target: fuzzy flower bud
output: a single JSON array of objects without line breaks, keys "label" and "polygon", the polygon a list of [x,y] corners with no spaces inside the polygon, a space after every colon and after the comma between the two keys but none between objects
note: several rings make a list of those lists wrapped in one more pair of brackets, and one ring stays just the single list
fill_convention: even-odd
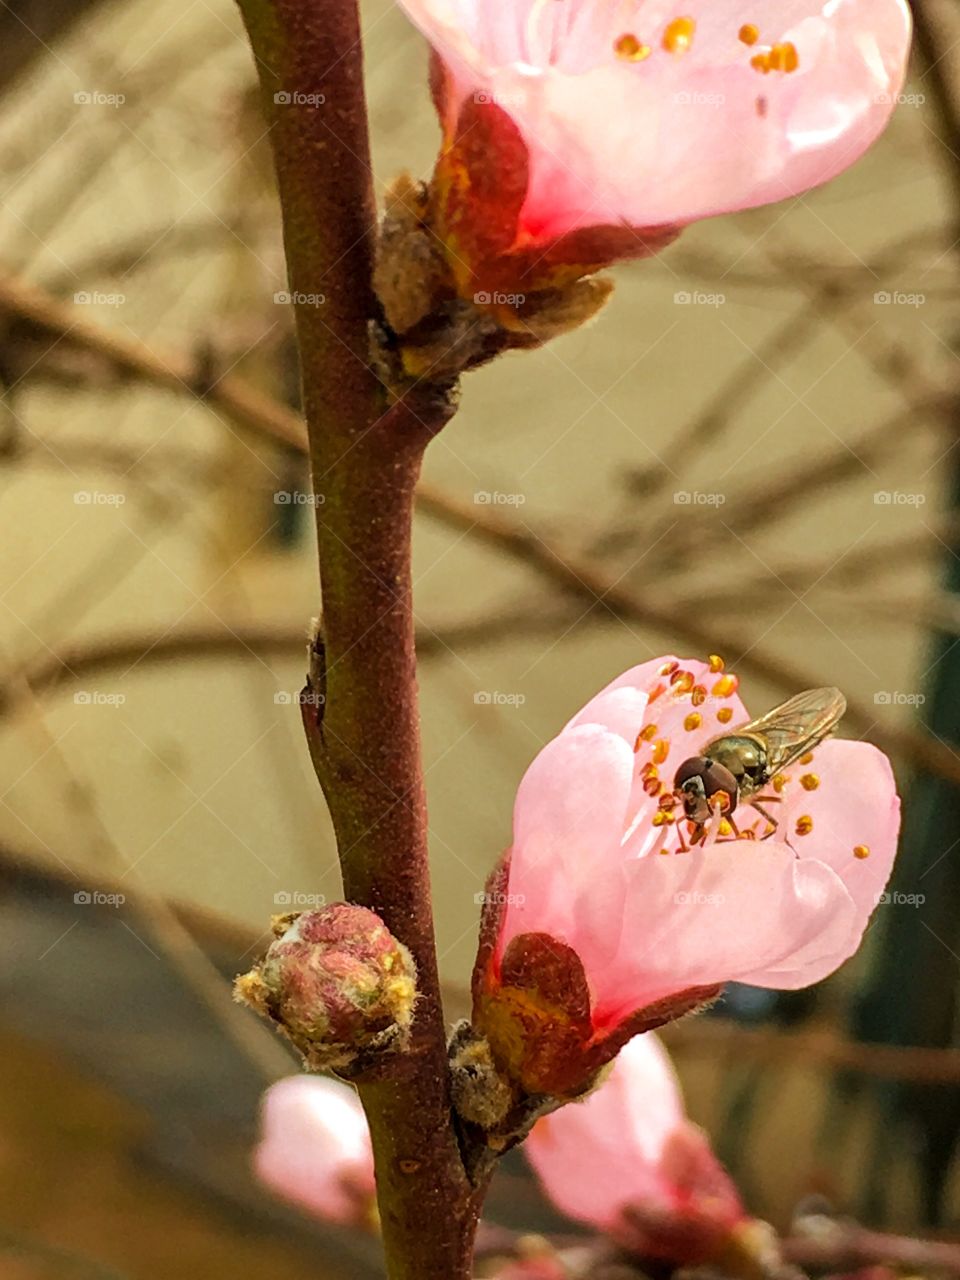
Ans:
[{"label": "fuzzy flower bud", "polygon": [[263,959],[248,973],[236,979],[235,997],[272,1021],[301,1053],[310,1070],[344,1070],[357,1064],[358,1055],[405,1048],[417,996],[415,964],[408,950],[392,936],[376,913],[357,905],[338,903],[310,912],[274,917],[275,939]]}]

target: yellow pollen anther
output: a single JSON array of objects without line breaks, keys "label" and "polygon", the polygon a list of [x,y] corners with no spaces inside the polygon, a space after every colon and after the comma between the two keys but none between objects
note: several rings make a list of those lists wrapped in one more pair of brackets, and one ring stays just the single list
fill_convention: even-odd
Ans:
[{"label": "yellow pollen anther", "polygon": [[748,46],[754,45],[757,41],[759,37],[759,30],[757,26],[753,24],[745,24],[740,27],[738,34],[738,39],[744,44]]},{"label": "yellow pollen anther", "polygon": [[640,771],[640,777],[645,781],[652,778],[655,779],[660,775],[656,765],[648,762]]},{"label": "yellow pollen anther", "polygon": [[658,810],[653,816],[652,820],[652,825],[656,827],[662,826],[666,824],[668,815],[663,810]]},{"label": "yellow pollen anther", "polygon": [[654,797],[658,796],[660,792],[660,783],[657,777],[652,776],[647,778],[643,783],[643,789],[647,795]]},{"label": "yellow pollen anther", "polygon": [[657,732],[657,724],[647,724],[641,731],[639,736],[643,740],[648,742],[653,740],[656,736]]},{"label": "yellow pollen anther", "polygon": [[627,61],[639,62],[649,57],[652,51],[649,45],[643,44],[633,33],[623,33],[614,43],[614,50],[618,57]]},{"label": "yellow pollen anther", "polygon": [[865,859],[869,857],[870,851],[868,847],[864,845],[856,845],[853,850],[854,856],[859,859]]},{"label": "yellow pollen anther", "polygon": [[688,715],[684,721],[684,729],[688,731],[693,731],[700,727],[702,720],[701,714],[694,712]]},{"label": "yellow pollen anther", "polygon": [[754,840],[754,841],[758,839],[756,831],[752,828],[750,828],[741,832],[741,839]]},{"label": "yellow pollen anther", "polygon": [[788,780],[788,776],[782,773],[777,773],[771,780],[771,784],[777,793],[781,793]]},{"label": "yellow pollen anther", "polygon": [[671,809],[675,808],[678,802],[675,794],[671,791],[667,790],[661,797],[658,803],[659,809]]},{"label": "yellow pollen anther", "polygon": [[807,815],[802,815],[797,820],[795,829],[798,836],[809,834],[813,829],[813,820],[811,816]]},{"label": "yellow pollen anther", "polygon": [[674,693],[681,696],[691,691],[695,683],[693,674],[688,671],[677,671],[671,677],[670,682],[673,687]]},{"label": "yellow pollen anther", "polygon": [[692,18],[685,16],[674,19],[669,23],[664,32],[663,39],[663,48],[668,52],[678,54],[686,52],[691,45],[696,25]]},{"label": "yellow pollen anther", "polygon": [[820,780],[817,774],[807,773],[800,776],[800,780],[801,786],[807,791],[814,791],[820,786]]},{"label": "yellow pollen anther", "polygon": [[721,819],[719,826],[719,835],[724,836],[728,836],[732,835],[733,831],[731,824],[727,819]]},{"label": "yellow pollen anther", "polygon": [[706,687],[698,684],[694,686],[691,692],[691,702],[693,706],[701,706],[706,701],[707,695]]},{"label": "yellow pollen anther", "polygon": [[807,765],[813,762],[813,752],[807,752],[798,758],[801,765]]},{"label": "yellow pollen anther", "polygon": [[665,692],[666,687],[663,683],[658,683],[649,695],[648,702],[653,702]]},{"label": "yellow pollen anther", "polygon": [[791,42],[783,42],[772,47],[768,55],[770,68],[772,70],[788,73],[795,71],[799,63],[799,58],[795,45]]},{"label": "yellow pollen anther", "polygon": [[662,676],[669,676],[679,668],[679,662],[673,660],[672,662],[666,663],[660,668],[658,674]]},{"label": "yellow pollen anther", "polygon": [[767,75],[771,69],[768,53],[758,53],[751,58],[749,65],[759,72]]},{"label": "yellow pollen anther", "polygon": [[654,746],[652,758],[654,763],[658,765],[662,763],[666,760],[669,753],[669,742],[662,739],[656,742]]},{"label": "yellow pollen anther", "polygon": [[735,693],[738,687],[739,683],[738,677],[731,673],[726,673],[719,678],[713,686],[712,690],[713,696],[723,697],[727,697]]},{"label": "yellow pollen anther", "polygon": [[724,660],[720,655],[713,654],[708,656],[707,662],[710,671],[715,674],[724,670]]},{"label": "yellow pollen anther", "polygon": [[729,707],[722,707],[717,712],[717,720],[721,723],[726,724],[732,719],[733,713],[733,709]]}]

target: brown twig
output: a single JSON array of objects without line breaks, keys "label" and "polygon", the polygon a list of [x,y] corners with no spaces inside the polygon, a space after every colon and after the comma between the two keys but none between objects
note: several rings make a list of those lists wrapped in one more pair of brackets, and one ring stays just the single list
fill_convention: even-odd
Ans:
[{"label": "brown twig", "polygon": [[419,994],[411,1048],[384,1079],[360,1085],[374,1146],[384,1246],[390,1280],[467,1280],[481,1195],[467,1177],[454,1130],[430,899],[426,813],[416,691],[411,559],[414,495],[424,447],[450,414],[445,396],[406,397],[390,407],[370,367],[369,329],[378,312],[372,288],[375,225],[358,16],[353,0],[239,0],[254,52],[276,165],[291,291],[298,299],[323,294],[326,305],[295,305],[313,488],[326,497],[316,508],[323,611],[322,633],[313,645],[311,679],[325,694],[319,714],[309,705],[303,714],[313,761],[332,814],[347,899],[373,908],[416,958]]}]

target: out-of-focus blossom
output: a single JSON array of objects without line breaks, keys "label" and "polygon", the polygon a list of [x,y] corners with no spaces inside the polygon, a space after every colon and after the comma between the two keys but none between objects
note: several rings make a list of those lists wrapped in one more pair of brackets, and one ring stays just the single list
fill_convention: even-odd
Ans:
[{"label": "out-of-focus blossom", "polygon": [[703,217],[778,201],[825,182],[852,164],[883,131],[902,85],[910,40],[910,14],[905,0],[690,0],[624,0],[400,0],[435,50],[433,89],[445,141],[433,184],[432,228],[442,239],[463,297],[480,290],[532,288],[561,283],[612,261],[656,252],[684,225]]},{"label": "out-of-focus blossom", "polygon": [[706,1135],[686,1118],[680,1088],[667,1053],[652,1032],[634,1039],[620,1052],[609,1078],[583,1102],[569,1105],[538,1121],[523,1147],[546,1193],[562,1212],[607,1234],[637,1254],[666,1259],[679,1265],[695,1265],[731,1252],[737,1237],[749,1240],[751,1223],[736,1188],[712,1152]]},{"label": "out-of-focus blossom", "polygon": [[321,1218],[346,1224],[369,1224],[373,1217],[375,1198],[374,1163],[367,1121],[355,1092],[347,1086],[326,1078],[302,1075],[286,1078],[269,1087],[262,1100],[261,1139],[254,1156],[254,1167],[259,1179],[273,1192]]},{"label": "out-of-focus blossom", "polygon": [[822,980],[855,952],[891,871],[899,825],[899,803],[889,762],[876,748],[864,742],[827,740],[775,779],[777,831],[769,839],[766,821],[745,804],[736,809],[739,837],[717,821],[704,843],[684,849],[680,829],[688,827],[674,801],[673,778],[678,766],[716,737],[750,719],[736,692],[738,681],[719,664],[667,657],[636,666],[601,692],[537,756],[521,782],[515,803],[513,843],[489,886],[474,981],[474,1025],[487,1036],[500,1067],[528,1093],[575,1094],[627,1039],[713,999],[728,980],[791,990]]}]

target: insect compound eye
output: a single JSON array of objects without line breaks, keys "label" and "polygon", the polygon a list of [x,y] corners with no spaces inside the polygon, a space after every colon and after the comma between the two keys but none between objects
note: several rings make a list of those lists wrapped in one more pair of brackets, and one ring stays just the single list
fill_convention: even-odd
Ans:
[{"label": "insect compound eye", "polygon": [[725,792],[729,797],[731,808],[736,805],[738,797],[738,784],[733,774],[724,766],[714,761],[707,760],[707,766],[702,775],[704,787],[707,797],[712,797],[719,792]]},{"label": "insect compound eye", "polygon": [[703,757],[692,757],[680,764],[675,774],[674,783],[675,788],[691,792],[698,792],[705,795],[704,781],[711,767],[711,762]]}]

